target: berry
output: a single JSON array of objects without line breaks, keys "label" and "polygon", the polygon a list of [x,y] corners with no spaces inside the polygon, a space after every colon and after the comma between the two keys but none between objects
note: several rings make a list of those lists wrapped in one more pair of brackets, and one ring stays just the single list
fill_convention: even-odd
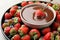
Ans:
[{"label": "berry", "polygon": [[16,12],[16,16],[15,14],[16,17],[20,17],[20,12]]},{"label": "berry", "polygon": [[21,37],[17,34],[15,35],[10,39],[13,40],[21,40]]},{"label": "berry", "polygon": [[4,19],[10,19],[11,17],[12,16],[8,13],[5,13],[4,17],[6,18]]},{"label": "berry", "polygon": [[28,3],[25,1],[24,0],[21,4],[21,6],[26,6]]},{"label": "berry", "polygon": [[22,37],[22,40],[30,40],[30,36],[28,35],[26,35]]},{"label": "berry", "polygon": [[16,5],[11,8],[18,9],[18,6]]},{"label": "berry", "polygon": [[23,35],[28,33],[29,29],[26,25],[22,25],[19,29],[18,31],[21,36],[23,36]]},{"label": "berry", "polygon": [[18,22],[21,22],[21,18],[17,17],[18,18]]},{"label": "berry", "polygon": [[51,32],[49,32],[42,38],[45,40],[50,40],[51,36]]},{"label": "berry", "polygon": [[58,28],[59,26],[60,25],[56,22],[54,22],[53,25],[54,28]]},{"label": "berry", "polygon": [[12,29],[11,27],[10,34],[10,35],[14,36],[17,32],[17,30],[13,27]]},{"label": "berry", "polygon": [[17,30],[22,26],[20,25],[22,24],[18,23],[13,26],[16,28],[17,28]]},{"label": "berry", "polygon": [[52,30],[48,27],[49,28],[45,28],[42,30],[42,34],[44,34],[44,35],[51,31]]},{"label": "berry", "polygon": [[57,22],[60,23],[60,14],[58,15],[57,16]]},{"label": "berry", "polygon": [[28,4],[33,4],[33,2],[31,1],[29,1]]},{"label": "berry", "polygon": [[4,32],[6,35],[10,35],[9,34],[11,28],[10,27],[6,27],[4,30]]},{"label": "berry", "polygon": [[45,15],[43,11],[41,10],[36,10],[35,15],[38,19],[40,19],[45,18]]},{"label": "berry", "polygon": [[30,36],[35,40],[40,37],[40,33],[39,30],[35,29],[31,29],[29,33]]},{"label": "berry", "polygon": [[15,16],[13,15],[15,14],[17,10],[13,8],[11,8],[10,11],[11,16]]}]

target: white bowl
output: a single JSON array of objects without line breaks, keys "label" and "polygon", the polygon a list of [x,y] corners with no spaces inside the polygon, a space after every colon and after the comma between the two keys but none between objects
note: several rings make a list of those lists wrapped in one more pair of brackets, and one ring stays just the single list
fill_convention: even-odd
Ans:
[{"label": "white bowl", "polygon": [[[20,15],[23,23],[28,26],[32,28],[40,28],[38,29],[50,26],[52,24],[56,17],[56,13],[54,9],[52,7],[48,6],[47,5],[42,3],[38,4],[34,3],[35,4],[30,4],[26,6],[24,6],[21,10],[21,14]],[[25,10],[23,9],[29,6],[31,6],[32,5],[39,5],[45,7],[43,8],[47,7],[48,8],[52,11],[54,16],[52,20],[47,23],[43,24],[34,24],[29,22],[25,20],[24,19],[22,15],[22,11]],[[28,16],[28,15],[27,14],[27,16]]]}]

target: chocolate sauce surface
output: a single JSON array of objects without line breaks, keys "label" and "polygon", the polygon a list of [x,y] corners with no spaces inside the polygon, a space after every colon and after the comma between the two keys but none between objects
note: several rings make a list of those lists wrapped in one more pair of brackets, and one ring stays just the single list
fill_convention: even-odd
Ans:
[{"label": "chocolate sauce surface", "polygon": [[24,19],[25,20],[29,22],[29,23],[38,24],[44,24],[52,20],[54,16],[52,11],[48,8],[45,8],[44,11],[46,15],[47,16],[43,19],[38,20],[36,19],[35,21],[34,16],[34,12],[39,9],[43,9],[42,10],[44,9],[42,7],[38,5],[39,6],[33,5],[35,6],[30,6],[25,8],[22,13],[22,15]]}]

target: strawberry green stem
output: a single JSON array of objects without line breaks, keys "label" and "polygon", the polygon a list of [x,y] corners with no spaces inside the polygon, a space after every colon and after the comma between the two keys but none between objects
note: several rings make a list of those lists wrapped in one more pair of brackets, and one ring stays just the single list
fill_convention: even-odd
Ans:
[{"label": "strawberry green stem", "polygon": [[16,16],[13,20],[15,24],[18,22],[18,18]]},{"label": "strawberry green stem", "polygon": [[36,38],[33,39],[36,40]]},{"label": "strawberry green stem", "polygon": [[35,40],[37,39],[37,35],[34,35],[33,38]]},{"label": "strawberry green stem", "polygon": [[23,32],[20,30],[18,30],[19,33],[21,37],[24,36]]}]

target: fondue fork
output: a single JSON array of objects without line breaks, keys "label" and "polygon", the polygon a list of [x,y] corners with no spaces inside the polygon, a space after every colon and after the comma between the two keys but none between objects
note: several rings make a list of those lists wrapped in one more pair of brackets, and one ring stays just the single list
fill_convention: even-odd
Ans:
[{"label": "fondue fork", "polygon": [[47,3],[45,7],[44,9],[43,7],[43,12],[45,10],[49,3],[50,3],[54,0],[49,0],[51,1]]}]

